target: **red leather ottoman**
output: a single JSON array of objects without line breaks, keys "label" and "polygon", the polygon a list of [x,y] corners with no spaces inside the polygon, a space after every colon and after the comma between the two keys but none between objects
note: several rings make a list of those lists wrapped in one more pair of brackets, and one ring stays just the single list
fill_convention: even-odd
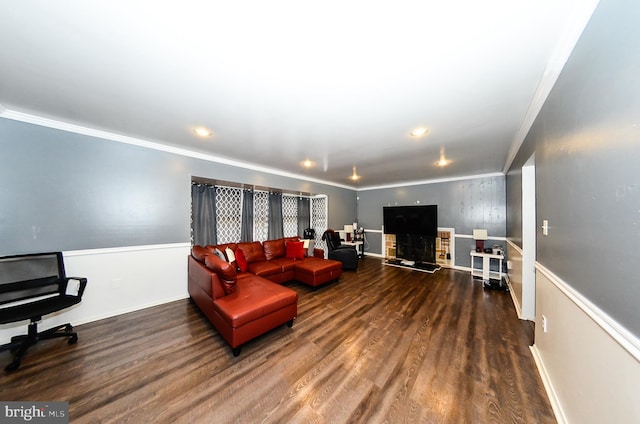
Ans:
[{"label": "red leather ottoman", "polygon": [[295,280],[310,286],[312,287],[316,287],[334,280],[338,280],[342,273],[342,263],[334,260],[313,258],[305,258],[304,261],[295,264]]},{"label": "red leather ottoman", "polygon": [[212,322],[216,328],[233,349],[234,357],[240,353],[240,346],[258,336],[284,323],[291,327],[297,315],[297,308],[298,294],[293,290],[256,276],[237,279],[237,292],[217,299],[213,303],[214,318]]}]

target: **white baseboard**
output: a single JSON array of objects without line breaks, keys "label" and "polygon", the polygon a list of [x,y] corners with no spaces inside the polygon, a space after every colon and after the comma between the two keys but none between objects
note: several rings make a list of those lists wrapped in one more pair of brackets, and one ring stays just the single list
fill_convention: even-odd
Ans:
[{"label": "white baseboard", "polygon": [[541,357],[536,346],[535,345],[530,347],[531,352],[542,380],[545,390],[548,396],[558,424],[562,424],[567,423],[567,421],[551,380],[544,365],[544,362]]},{"label": "white baseboard", "polygon": [[113,310],[106,312],[101,315],[96,315],[79,318],[72,323],[75,325],[79,325],[97,321],[133,312],[169,303],[180,300],[186,299],[190,296],[188,294],[184,295],[181,295],[170,298],[164,298],[146,304],[142,303],[130,307],[117,310]]},{"label": "white baseboard", "polygon": [[527,320],[527,318],[524,318],[522,314],[522,310],[520,304],[513,287],[511,281],[509,274],[505,274],[505,280],[509,289],[509,292],[516,311],[517,315],[520,320]]}]

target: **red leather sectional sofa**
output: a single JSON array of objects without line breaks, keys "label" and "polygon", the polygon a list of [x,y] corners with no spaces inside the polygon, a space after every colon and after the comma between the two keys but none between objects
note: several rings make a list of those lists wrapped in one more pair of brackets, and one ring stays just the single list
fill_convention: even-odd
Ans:
[{"label": "red leather sectional sofa", "polygon": [[[294,280],[315,287],[338,279],[342,272],[342,266],[340,262],[323,258],[323,251],[317,249],[312,258],[301,255],[298,249],[287,249],[287,243],[292,242],[289,247],[297,245],[298,238],[289,238],[259,242],[245,242],[203,247],[194,245],[188,259],[188,291],[191,298],[231,347],[235,356],[239,355],[241,346],[248,341],[276,327],[286,323],[291,327],[297,315],[297,292],[280,284]],[[226,253],[228,247],[236,258],[235,262],[229,263]],[[237,269],[240,261],[241,269]]]}]

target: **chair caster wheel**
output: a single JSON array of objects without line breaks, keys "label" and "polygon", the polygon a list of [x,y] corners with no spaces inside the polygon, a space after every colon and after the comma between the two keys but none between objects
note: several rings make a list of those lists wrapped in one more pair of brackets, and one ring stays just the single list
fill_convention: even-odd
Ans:
[{"label": "chair caster wheel", "polygon": [[17,370],[20,366],[20,360],[18,359],[16,359],[4,368],[6,372],[11,372]]},{"label": "chair caster wheel", "polygon": [[77,335],[72,335],[68,340],[68,344],[71,345],[76,344],[78,340],[78,339]]}]

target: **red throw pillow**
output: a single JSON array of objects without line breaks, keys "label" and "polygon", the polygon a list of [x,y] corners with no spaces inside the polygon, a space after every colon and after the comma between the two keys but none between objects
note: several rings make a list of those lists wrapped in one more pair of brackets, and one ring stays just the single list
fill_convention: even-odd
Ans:
[{"label": "red throw pillow", "polygon": [[235,256],[236,262],[238,267],[241,272],[246,272],[247,270],[247,266],[248,266],[246,258],[242,249],[238,248],[237,248],[235,252]]},{"label": "red throw pillow", "polygon": [[289,240],[286,244],[286,257],[294,259],[304,259],[304,242],[299,241],[295,242]]}]

